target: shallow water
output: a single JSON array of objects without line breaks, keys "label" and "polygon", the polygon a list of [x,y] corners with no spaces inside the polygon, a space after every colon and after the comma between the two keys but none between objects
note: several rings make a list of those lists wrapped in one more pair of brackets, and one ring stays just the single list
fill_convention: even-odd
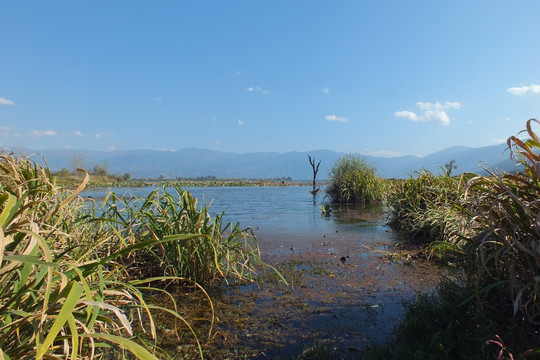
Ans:
[{"label": "shallow water", "polygon": [[[381,237],[386,238],[393,235],[388,233],[387,228],[380,217],[381,208],[360,208],[356,206],[332,206],[333,210],[329,217],[321,213],[321,204],[328,201],[322,190],[315,198],[310,194],[311,186],[284,186],[280,187],[191,187],[186,188],[199,202],[200,206],[209,205],[209,211],[212,216],[225,212],[225,222],[239,222],[242,227],[252,227],[261,247],[270,256],[279,254],[292,247],[297,251],[308,251],[328,238],[336,240],[363,241],[377,240]],[[156,188],[116,188],[114,192],[128,196],[145,196]],[[98,200],[102,199],[109,189],[90,189],[81,195]]]},{"label": "shallow water", "polygon": [[[321,213],[321,204],[325,202],[324,193],[314,198],[308,186],[288,186],[284,187],[229,187],[187,188],[202,206],[210,204],[210,212],[212,216],[225,212],[226,222],[240,223],[242,227],[251,227],[255,233],[265,261],[282,270],[290,278],[291,288],[270,285],[262,290],[243,286],[232,291],[219,301],[232,312],[239,311],[237,317],[246,319],[239,329],[235,322],[222,321],[217,327],[215,337],[218,349],[242,346],[244,356],[264,359],[297,357],[305,347],[321,341],[329,341],[339,350],[340,358],[353,358],[370,344],[385,342],[404,311],[403,303],[413,298],[418,291],[432,290],[445,270],[437,268],[422,259],[413,262],[405,261],[401,249],[395,246],[404,239],[386,227],[386,216],[384,207],[333,206],[329,217]],[[115,189],[116,193],[128,196],[144,196],[155,188]],[[82,194],[98,200],[106,195],[107,189],[94,189]],[[249,313],[242,312],[237,303],[252,308]],[[397,262],[387,255],[396,251],[400,254]],[[236,343],[230,343],[234,335]]]}]

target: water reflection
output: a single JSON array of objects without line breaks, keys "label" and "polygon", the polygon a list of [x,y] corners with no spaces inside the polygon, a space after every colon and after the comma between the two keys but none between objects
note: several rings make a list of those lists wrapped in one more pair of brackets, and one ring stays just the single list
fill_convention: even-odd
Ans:
[{"label": "water reflection", "polygon": [[[268,249],[289,249],[293,247],[298,250],[310,248],[324,241],[365,238],[365,241],[384,235],[386,230],[382,205],[371,206],[339,205],[332,205],[332,211],[328,217],[321,212],[321,205],[327,201],[322,190],[314,197],[310,192],[311,186],[288,186],[284,187],[200,187],[186,188],[199,202],[201,206],[210,205],[209,211],[212,216],[225,212],[225,222],[238,222],[244,227],[251,227],[257,236],[261,245]],[[147,196],[155,187],[146,188],[121,188],[113,190],[118,194],[134,197]],[[83,196],[91,196],[99,203],[107,193],[108,189],[92,189],[84,192]],[[175,189],[170,188],[172,194]]]}]

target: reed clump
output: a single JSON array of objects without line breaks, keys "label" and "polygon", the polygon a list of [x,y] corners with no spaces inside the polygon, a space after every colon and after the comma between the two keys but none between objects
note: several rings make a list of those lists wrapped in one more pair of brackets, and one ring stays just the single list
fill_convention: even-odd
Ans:
[{"label": "reed clump", "polygon": [[[524,357],[540,353],[540,230],[540,140],[531,126],[540,122],[530,118],[521,134],[528,136],[526,141],[512,135],[507,141],[511,159],[516,162],[515,172],[510,173],[485,167],[486,175],[467,174],[459,178],[452,178],[446,175],[434,175],[425,171],[407,180],[397,183],[390,198],[391,214],[390,224],[396,229],[406,233],[432,249],[457,251],[461,254],[467,280],[460,300],[437,297],[419,299],[419,308],[443,306],[451,312],[455,309],[467,309],[473,321],[461,321],[455,334],[466,333],[468,338],[476,337],[486,356],[492,353],[484,348],[483,344],[488,343],[506,354],[519,354]],[[445,345],[448,349],[455,336],[446,336]],[[450,286],[446,284],[439,289],[439,294]],[[404,323],[418,321],[406,318]]]},{"label": "reed clump", "polygon": [[499,304],[496,308],[500,313],[513,318],[525,327],[529,329],[537,344],[540,344],[540,336],[538,332],[540,328],[540,140],[532,128],[533,123],[540,124],[536,119],[529,119],[523,132],[529,137],[526,141],[513,136],[508,139],[509,156],[515,161],[519,170],[514,173],[505,173],[487,169],[489,176],[476,176],[470,180],[467,195],[474,200],[473,214],[476,235],[470,239],[472,250],[472,266],[477,297],[492,304]]},{"label": "reed clump", "polygon": [[377,176],[375,167],[368,164],[365,159],[356,155],[347,155],[336,162],[329,174],[329,181],[326,192],[333,203],[349,203],[368,204],[383,200],[385,191],[385,184],[381,178]]},{"label": "reed clump", "polygon": [[[243,281],[251,278],[255,271],[255,264],[265,267],[260,258],[260,253],[255,236],[250,228],[242,228],[239,224],[223,223],[224,212],[212,218],[209,213],[209,206],[199,206],[196,198],[176,184],[171,187],[164,186],[153,191],[145,198],[123,197],[111,192],[104,202],[102,218],[115,225],[125,238],[130,239],[130,245],[135,245],[158,239],[171,240],[175,238],[179,241],[167,241],[146,247],[129,258],[132,264],[145,264],[144,271],[150,276],[166,274],[191,280],[201,284],[209,284],[216,280],[235,281]],[[190,234],[195,235],[185,238],[179,238],[179,234]]]},{"label": "reed clump", "polygon": [[469,224],[470,218],[465,210],[469,205],[465,198],[465,188],[467,181],[467,176],[456,177],[434,174],[426,170],[422,170],[404,180],[394,182],[392,186],[388,201],[391,210],[390,214],[389,225],[394,229],[409,236],[416,243],[429,245],[432,252],[442,253],[449,250],[462,252],[467,238],[471,233]]},{"label": "reed clump", "polygon": [[[156,359],[162,355],[156,345],[159,334],[154,314],[167,314],[175,331],[187,332],[193,338],[182,347],[202,358],[202,347],[194,329],[179,312],[175,298],[165,287],[165,283],[188,284],[206,297],[210,312],[208,336],[212,333],[214,315],[211,300],[198,282],[234,276],[237,280],[248,279],[259,259],[256,244],[250,233],[237,225],[232,228],[223,225],[221,217],[211,218],[206,208],[196,210],[196,200],[178,188],[175,196],[165,191],[152,193],[147,199],[132,199],[133,203],[121,200],[114,194],[109,195],[102,208],[89,206],[79,195],[88,182],[89,176],[84,170],[81,182],[75,191],[56,187],[49,171],[30,160],[0,154],[0,359],[104,358],[106,353],[122,358]],[[169,300],[167,306],[152,301],[157,293]]]}]

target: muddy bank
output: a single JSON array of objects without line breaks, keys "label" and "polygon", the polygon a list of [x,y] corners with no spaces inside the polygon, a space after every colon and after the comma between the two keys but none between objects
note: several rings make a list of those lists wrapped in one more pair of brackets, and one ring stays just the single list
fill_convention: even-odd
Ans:
[{"label": "muddy bank", "polygon": [[[258,238],[266,261],[280,270],[291,286],[286,287],[271,273],[257,284],[227,289],[225,294],[215,299],[217,311],[221,313],[207,357],[216,358],[231,358],[288,359],[298,357],[304,349],[315,344],[327,343],[338,351],[340,358],[358,358],[365,349],[372,344],[385,342],[403,313],[405,302],[411,300],[419,292],[432,291],[443,276],[456,276],[456,272],[448,268],[444,268],[427,261],[422,253],[417,250],[404,250],[400,244],[406,240],[390,231],[385,225],[385,215],[380,211],[376,213],[347,209],[345,214],[335,215],[355,226],[351,229],[344,228],[330,233],[312,234],[308,237],[298,234],[270,238],[271,234],[263,234]],[[359,227],[365,227],[364,231],[357,231]]]}]

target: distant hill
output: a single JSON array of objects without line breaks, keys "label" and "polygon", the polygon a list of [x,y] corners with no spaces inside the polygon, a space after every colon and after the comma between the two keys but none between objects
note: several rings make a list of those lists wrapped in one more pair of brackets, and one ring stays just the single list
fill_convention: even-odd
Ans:
[{"label": "distant hill", "polygon": [[[192,148],[187,148],[175,151],[136,150],[126,151],[109,151],[105,152],[84,150],[42,150],[38,151],[24,150],[25,154],[34,154],[32,159],[44,165],[44,157],[50,169],[56,171],[65,168],[71,170],[76,162],[86,169],[91,169],[96,165],[107,163],[109,172],[118,175],[129,173],[136,178],[155,178],[161,176],[169,178],[212,176],[223,178],[251,178],[256,179],[290,177],[296,180],[312,179],[312,170],[307,157],[309,153],[317,162],[322,161],[317,179],[325,180],[336,161],[348,154],[324,150],[315,150],[307,152],[289,152],[285,153],[263,152],[239,154]],[[388,158],[365,156],[367,161],[376,166],[378,175],[385,178],[403,178],[423,168],[437,173],[447,163],[454,159],[457,169],[452,173],[457,174],[465,172],[483,172],[478,163],[483,162],[509,171],[514,167],[506,150],[506,144],[501,145],[478,148],[472,148],[460,146],[449,148],[423,157],[407,156]],[[22,149],[10,149],[16,153],[23,153]]]}]

